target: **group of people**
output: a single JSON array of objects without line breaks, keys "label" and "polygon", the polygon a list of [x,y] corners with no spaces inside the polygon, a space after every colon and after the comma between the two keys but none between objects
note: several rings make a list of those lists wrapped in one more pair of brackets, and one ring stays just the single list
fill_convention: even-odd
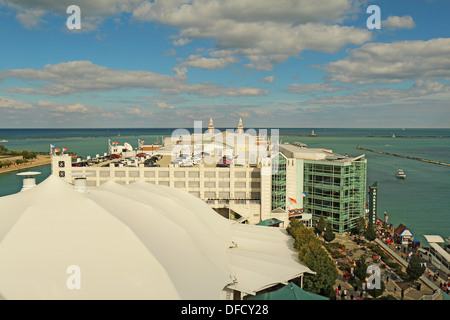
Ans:
[{"label": "group of people", "polygon": [[435,270],[434,274],[432,275],[430,270],[428,268],[427,271],[428,279],[432,280],[435,282],[439,281],[439,285],[440,289],[444,291],[446,294],[450,294],[450,282],[448,281],[446,282],[441,280],[439,270]]},{"label": "group of people", "polygon": [[360,300],[363,298],[365,290],[361,290],[358,295],[358,290],[359,289],[355,288],[354,292],[350,293],[350,295],[348,295],[347,289],[342,289],[341,285],[340,284],[335,288],[336,292],[336,299],[338,299],[340,297],[341,300],[348,300],[346,299],[355,300]]}]

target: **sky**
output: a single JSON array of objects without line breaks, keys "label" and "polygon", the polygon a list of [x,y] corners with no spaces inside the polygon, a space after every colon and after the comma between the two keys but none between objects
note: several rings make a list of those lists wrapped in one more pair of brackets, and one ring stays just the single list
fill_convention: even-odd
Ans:
[{"label": "sky", "polygon": [[[206,128],[211,116],[217,128],[235,128],[242,117],[245,128],[450,128],[450,0],[407,0],[385,1],[347,0],[110,0],[24,0],[8,1],[0,0],[0,128],[162,128],[194,127],[194,121],[201,121]],[[380,9],[380,29],[371,29],[376,12],[366,10],[374,4]],[[75,12],[66,10],[73,4],[80,8],[79,20],[73,20]],[[68,29],[75,21],[80,21],[80,29]]]}]

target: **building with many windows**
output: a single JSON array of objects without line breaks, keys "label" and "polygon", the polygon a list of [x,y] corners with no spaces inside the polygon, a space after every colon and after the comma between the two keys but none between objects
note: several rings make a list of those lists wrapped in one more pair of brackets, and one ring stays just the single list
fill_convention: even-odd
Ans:
[{"label": "building with many windows", "polygon": [[[81,177],[85,179],[88,187],[98,186],[110,180],[120,184],[127,184],[140,180],[159,185],[163,185],[184,190],[201,199],[223,216],[253,224],[273,218],[283,221],[286,228],[290,219],[301,219],[306,225],[311,226],[323,215],[327,221],[331,223],[335,232],[342,233],[349,231],[356,223],[358,217],[365,215],[366,199],[366,183],[367,161],[363,154],[357,157],[343,156],[334,153],[329,149],[309,148],[301,144],[280,144],[266,137],[254,136],[244,131],[241,120],[237,132],[216,133],[228,143],[219,143],[211,139],[213,132],[212,119],[207,131],[200,140],[196,137],[178,139],[178,143],[165,143],[163,147],[153,150],[149,155],[157,153],[162,156],[157,166],[146,166],[142,159],[130,164],[121,158],[87,166],[80,167],[73,164],[70,156],[66,154],[53,155],[52,173],[72,183]],[[195,153],[209,150],[209,156],[196,163],[185,166],[175,161],[181,152],[195,157]],[[231,165],[220,165],[213,161],[215,155],[215,161],[225,155],[231,159]],[[245,158],[252,154],[252,162]],[[235,143],[242,140],[244,144]]]}]

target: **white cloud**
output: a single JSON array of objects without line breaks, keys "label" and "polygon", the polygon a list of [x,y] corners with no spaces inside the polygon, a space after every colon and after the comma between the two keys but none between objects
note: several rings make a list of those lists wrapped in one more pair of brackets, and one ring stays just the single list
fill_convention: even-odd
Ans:
[{"label": "white cloud", "polygon": [[292,93],[302,94],[314,92],[331,92],[347,90],[354,88],[355,87],[349,87],[320,83],[317,83],[313,84],[290,84],[288,89],[286,89],[287,92]]},{"label": "white cloud", "polygon": [[[415,100],[438,100],[450,106],[449,100],[450,98],[450,85],[445,85],[437,81],[425,80],[419,80],[411,87],[404,89],[382,88],[373,88],[363,89],[347,95],[331,96],[317,98],[308,100],[306,103],[310,105],[315,105],[333,107],[357,107],[372,106],[396,103],[405,104],[409,101]],[[427,107],[431,107],[431,105],[427,105]]]},{"label": "white cloud", "polygon": [[180,38],[180,39],[173,41],[173,45],[178,46],[183,46],[189,43],[190,41],[191,43],[191,40],[183,38]]},{"label": "white cloud", "polygon": [[143,21],[157,21],[164,24],[177,27],[179,31],[178,38],[183,39],[215,39],[217,48],[225,50],[234,50],[239,54],[246,57],[251,61],[244,66],[259,70],[271,70],[274,63],[284,61],[290,56],[297,56],[305,50],[312,50],[330,53],[336,51],[349,44],[355,44],[359,45],[371,39],[371,34],[368,30],[338,25],[359,9],[360,1],[350,0],[328,0],[319,2],[315,0],[280,0],[275,3],[271,0],[196,0],[188,2],[177,0],[157,0],[143,3],[132,12],[135,19]]},{"label": "white cloud", "polygon": [[408,15],[406,16],[401,16],[403,17],[395,16],[390,16],[385,20],[381,21],[381,26],[382,28],[386,27],[393,30],[396,29],[411,29],[416,27],[415,23],[412,17]]},{"label": "white cloud", "polygon": [[18,13],[16,17],[23,26],[28,29],[32,29],[36,28],[45,21],[41,18],[46,14],[46,11],[41,9],[29,9],[31,10],[26,10],[22,12]]},{"label": "white cloud", "polygon": [[175,75],[169,76],[147,71],[138,71],[120,70],[96,65],[88,61],[72,61],[53,65],[47,65],[42,69],[17,69],[0,71],[0,81],[11,78],[26,80],[28,84],[33,81],[36,88],[17,88],[7,89],[7,91],[34,94],[44,94],[56,96],[84,92],[106,92],[118,90],[137,89],[143,89],[160,92],[166,94],[191,94],[209,96],[255,96],[268,94],[259,88],[244,87],[240,88],[221,87],[211,83],[187,84],[187,68],[174,68]]},{"label": "white cloud", "polygon": [[15,109],[28,109],[32,108],[32,104],[26,102],[15,100],[2,96],[0,96],[0,108]]},{"label": "white cloud", "polygon": [[264,83],[268,83],[273,84],[275,79],[275,76],[269,76],[262,78],[260,81]]},{"label": "white cloud", "polygon": [[155,102],[155,104],[159,107],[157,108],[166,109],[172,110],[175,109],[174,106],[169,105],[165,102]]},{"label": "white cloud", "polygon": [[221,69],[232,63],[236,63],[240,61],[235,57],[231,56],[220,58],[207,58],[203,57],[199,54],[191,55],[187,58],[185,62],[181,63],[180,66],[190,67],[194,67],[199,68],[204,70]]},{"label": "white cloud", "polygon": [[327,64],[324,68],[328,73],[326,79],[331,82],[366,84],[371,83],[395,83],[410,80],[448,78],[450,77],[450,38],[439,38],[426,41],[419,40],[415,41],[405,41],[389,43],[370,43],[352,51],[348,57],[338,61]]},{"label": "white cloud", "polygon": [[0,1],[0,4],[6,5],[17,12],[16,18],[27,28],[34,28],[45,22],[44,15],[54,15],[67,17],[66,8],[71,5],[76,4],[80,7],[82,14],[82,18],[81,31],[92,31],[105,19],[123,13],[130,13],[146,0],[100,0],[96,1],[86,0],[77,0],[76,3],[71,0],[16,0],[14,1]]}]

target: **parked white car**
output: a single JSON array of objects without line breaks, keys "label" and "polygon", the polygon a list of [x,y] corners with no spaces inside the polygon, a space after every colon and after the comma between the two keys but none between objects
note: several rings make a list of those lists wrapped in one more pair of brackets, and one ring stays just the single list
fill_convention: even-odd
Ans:
[{"label": "parked white car", "polygon": [[191,167],[195,164],[194,163],[191,159],[187,159],[183,160],[180,164],[180,166],[185,167]]}]

